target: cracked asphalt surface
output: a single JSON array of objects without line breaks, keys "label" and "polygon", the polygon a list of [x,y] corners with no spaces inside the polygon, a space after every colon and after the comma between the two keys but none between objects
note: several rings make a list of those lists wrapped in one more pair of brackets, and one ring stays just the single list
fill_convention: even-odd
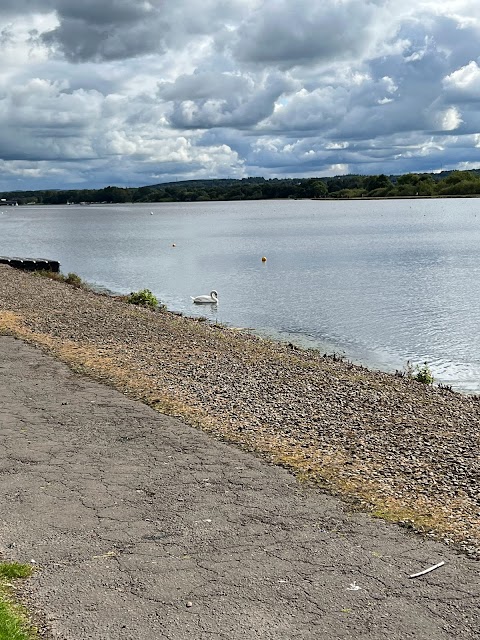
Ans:
[{"label": "cracked asphalt surface", "polygon": [[[480,566],[445,545],[359,513],[353,513],[339,500],[298,482],[291,474],[129,399],[118,392],[78,375],[43,352],[11,337],[0,337],[0,550],[5,559],[33,563],[39,567],[25,589],[28,604],[45,615],[53,638],[66,640],[249,639],[340,639],[439,640],[454,638],[480,639]],[[409,580],[409,575],[444,560],[446,565],[422,577]]]}]

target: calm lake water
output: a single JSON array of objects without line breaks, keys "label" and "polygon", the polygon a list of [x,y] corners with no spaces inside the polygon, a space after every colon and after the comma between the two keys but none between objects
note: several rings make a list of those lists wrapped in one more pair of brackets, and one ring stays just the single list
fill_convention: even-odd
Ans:
[{"label": "calm lake water", "polygon": [[[60,260],[62,273],[75,272],[88,282],[122,294],[149,287],[170,310],[205,317],[227,325],[252,328],[259,333],[330,352],[343,353],[348,358],[374,368],[392,371],[403,368],[408,361],[420,364],[427,360],[438,382],[451,384],[458,389],[480,393],[480,199],[450,199],[444,200],[348,201],[254,201],[250,202],[44,207],[0,207],[0,255],[47,258]],[[219,292],[219,305],[198,307],[189,297],[209,293],[212,288]]]}]

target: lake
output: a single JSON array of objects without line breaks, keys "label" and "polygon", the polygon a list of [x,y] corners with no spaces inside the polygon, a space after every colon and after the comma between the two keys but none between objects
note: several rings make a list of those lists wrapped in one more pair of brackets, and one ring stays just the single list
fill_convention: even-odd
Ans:
[{"label": "lake", "polygon": [[[0,255],[59,259],[63,273],[74,272],[87,282],[119,294],[148,287],[170,310],[238,327],[251,328],[256,332],[305,346],[338,353],[372,368],[394,371],[406,365],[428,363],[437,380],[460,390],[480,393],[480,201],[475,199],[443,199],[435,200],[349,201],[257,201],[121,205],[0,207]],[[207,293],[216,288],[220,299],[217,306],[195,306],[189,297]]]}]

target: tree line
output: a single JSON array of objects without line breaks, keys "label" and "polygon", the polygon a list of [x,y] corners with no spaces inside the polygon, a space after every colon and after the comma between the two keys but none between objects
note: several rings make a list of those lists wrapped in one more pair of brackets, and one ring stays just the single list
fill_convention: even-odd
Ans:
[{"label": "tree line", "polygon": [[330,178],[282,179],[247,178],[239,180],[230,179],[220,180],[196,180],[168,183],[132,188],[110,186],[100,189],[72,190],[11,191],[1,193],[0,198],[7,200],[15,200],[20,204],[63,204],[184,202],[197,201],[228,201],[234,200],[335,198],[342,199],[370,197],[403,197],[428,196],[435,197],[480,195],[480,172],[476,170],[443,172],[438,174],[421,174],[411,173],[399,176],[373,175],[349,175]]}]

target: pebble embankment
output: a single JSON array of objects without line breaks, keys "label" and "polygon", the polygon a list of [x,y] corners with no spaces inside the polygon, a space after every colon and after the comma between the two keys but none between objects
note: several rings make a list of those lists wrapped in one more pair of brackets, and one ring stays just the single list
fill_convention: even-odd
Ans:
[{"label": "pebble embankment", "polygon": [[469,556],[480,556],[480,486],[479,479],[480,398],[431,387],[407,378],[376,372],[308,350],[301,350],[234,330],[165,312],[147,310],[60,282],[0,265],[0,333],[9,334],[38,345],[78,370],[105,382],[167,414],[180,416],[187,422],[265,457],[268,461],[285,465],[304,479],[318,482],[332,493],[341,494],[372,513],[459,545]]}]

